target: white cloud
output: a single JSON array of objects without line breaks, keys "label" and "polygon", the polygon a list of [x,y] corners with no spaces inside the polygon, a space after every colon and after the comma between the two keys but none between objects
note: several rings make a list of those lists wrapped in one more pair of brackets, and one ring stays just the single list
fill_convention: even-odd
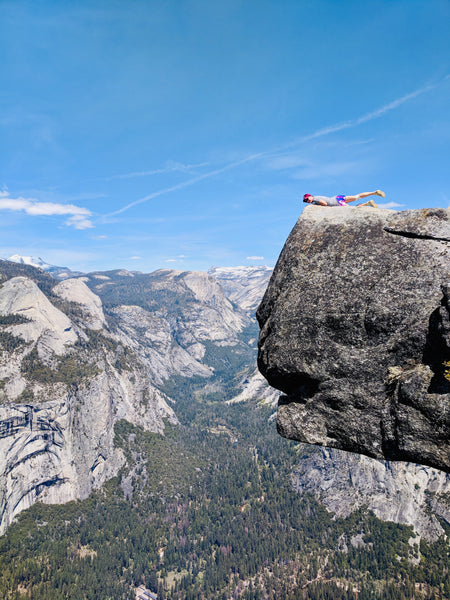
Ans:
[{"label": "white cloud", "polygon": [[404,204],[400,204],[392,201],[393,202],[382,203],[382,204],[377,202],[378,207],[381,208],[386,209],[390,209],[397,208],[405,206]]},{"label": "white cloud", "polygon": [[73,215],[66,220],[64,224],[68,226],[71,226],[78,230],[82,230],[95,227],[94,226],[91,221],[87,218],[81,215]]},{"label": "white cloud", "polygon": [[49,202],[42,202],[33,198],[11,198],[9,192],[0,192],[0,210],[8,210],[16,212],[24,212],[29,215],[36,216],[71,215],[65,222],[65,225],[78,229],[83,229],[92,228],[93,225],[90,219],[92,213],[88,209],[71,204],[64,204]]},{"label": "white cloud", "polygon": [[176,257],[177,258],[166,259],[165,262],[167,262],[176,263],[174,262],[182,263],[184,262],[184,258],[186,258],[187,257],[183,254],[181,254]]},{"label": "white cloud", "polygon": [[262,256],[250,256],[246,257],[246,260],[264,260],[264,257]]},{"label": "white cloud", "polygon": [[129,257],[131,260],[139,260],[143,257],[140,256],[136,256],[138,255]]}]

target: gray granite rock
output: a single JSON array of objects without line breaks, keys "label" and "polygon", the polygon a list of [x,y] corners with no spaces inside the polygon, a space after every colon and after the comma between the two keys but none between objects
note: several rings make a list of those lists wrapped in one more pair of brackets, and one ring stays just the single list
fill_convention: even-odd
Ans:
[{"label": "gray granite rock", "polygon": [[411,210],[400,212],[369,208],[335,208],[307,206],[286,242],[257,313],[260,329],[258,366],[270,384],[285,393],[279,403],[277,424],[281,435],[304,442],[347,450],[377,458],[410,461],[450,471],[449,429],[450,379],[449,369],[450,351],[450,211],[441,209]]},{"label": "gray granite rock", "polygon": [[302,493],[307,492],[317,497],[328,510],[338,517],[346,517],[353,512],[363,507],[368,507],[379,519],[414,526],[415,534],[433,542],[446,533],[439,519],[450,522],[450,475],[427,466],[398,461],[383,461],[348,452],[332,449],[308,446],[304,446],[304,452],[300,451],[299,463],[292,475],[293,488]]}]

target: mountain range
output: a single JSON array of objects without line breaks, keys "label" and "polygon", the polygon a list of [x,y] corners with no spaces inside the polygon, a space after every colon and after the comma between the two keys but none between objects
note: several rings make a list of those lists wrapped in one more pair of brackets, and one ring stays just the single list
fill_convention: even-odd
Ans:
[{"label": "mountain range", "polygon": [[[233,444],[245,439],[246,424],[238,419],[231,428],[224,416],[233,406],[242,405],[241,414],[257,416],[265,405],[265,427],[271,428],[279,392],[269,387],[256,368],[257,325],[254,314],[273,272],[267,267],[211,268],[207,273],[166,270],[144,273],[121,270],[64,275],[69,271],[35,259],[0,261],[0,498],[1,532],[6,533],[17,516],[38,501],[51,505],[85,499],[119,475],[123,492],[129,498],[149,487],[149,463],[140,462],[136,439],[143,434],[171,440],[172,431],[187,432],[194,421],[212,436],[222,435]],[[287,486],[299,495],[312,494],[337,517],[345,518],[353,512],[368,507],[381,519],[414,526],[414,544],[425,538],[430,542],[441,539],[450,521],[449,476],[432,468],[403,463],[389,463],[338,451],[297,444],[290,474],[284,477]],[[205,469],[200,453],[202,433],[185,469]],[[117,437],[130,426],[135,432]],[[227,463],[226,453],[217,460]]]},{"label": "mountain range", "polygon": [[82,272],[77,271],[73,271],[66,267],[61,267],[50,264],[46,262],[40,257],[26,256],[15,254],[4,260],[34,267],[50,273],[54,277],[60,279],[65,279],[71,277],[82,275]]}]

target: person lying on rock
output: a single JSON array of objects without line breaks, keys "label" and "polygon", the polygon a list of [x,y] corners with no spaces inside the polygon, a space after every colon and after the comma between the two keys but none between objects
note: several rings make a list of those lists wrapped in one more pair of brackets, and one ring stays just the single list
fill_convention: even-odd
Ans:
[{"label": "person lying on rock", "polygon": [[[346,195],[348,196],[340,195],[331,197],[319,196],[314,196],[310,194],[304,194],[303,201],[310,204],[314,204],[324,206],[330,206],[334,207],[341,206],[346,206],[348,203],[371,196],[376,195],[385,198],[385,193],[379,189],[373,192],[367,192],[354,195]],[[371,206],[377,209],[377,204],[372,200],[368,200],[370,201],[357,205],[357,207],[366,206]]]}]

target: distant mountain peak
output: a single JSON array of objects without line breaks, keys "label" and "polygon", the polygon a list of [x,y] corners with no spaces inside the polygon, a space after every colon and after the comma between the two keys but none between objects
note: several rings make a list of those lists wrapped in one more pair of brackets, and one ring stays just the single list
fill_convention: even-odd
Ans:
[{"label": "distant mountain peak", "polygon": [[273,268],[266,265],[254,266],[243,266],[229,267],[211,267],[208,271],[208,273],[214,276],[219,276],[225,278],[234,278],[259,274],[267,273],[272,272]]},{"label": "distant mountain peak", "polygon": [[15,254],[6,259],[6,260],[17,263],[29,265],[44,270],[48,270],[54,266],[47,263],[40,257],[26,256],[22,256],[18,254]]},{"label": "distant mountain peak", "polygon": [[84,274],[81,272],[73,271],[66,267],[57,266],[46,263],[41,257],[28,256],[24,256],[17,254],[15,254],[6,259],[7,261],[30,266],[40,269],[48,273],[57,279],[62,280]]},{"label": "distant mountain peak", "polygon": [[266,266],[238,266],[236,267],[213,267],[208,270],[208,274],[217,279],[224,290],[227,297],[245,311],[252,314],[258,305],[267,287],[273,268]]}]

